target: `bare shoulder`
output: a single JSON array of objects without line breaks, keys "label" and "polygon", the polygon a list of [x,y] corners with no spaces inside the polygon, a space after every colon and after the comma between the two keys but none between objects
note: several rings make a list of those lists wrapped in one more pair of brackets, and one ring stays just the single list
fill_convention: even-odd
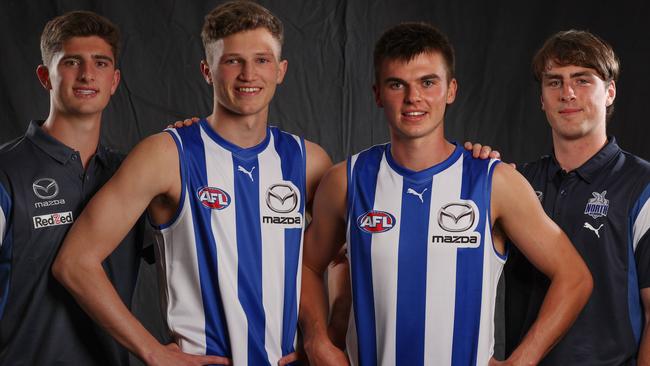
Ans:
[{"label": "bare shoulder", "polygon": [[307,186],[308,202],[311,202],[314,194],[325,172],[331,167],[332,163],[330,157],[321,146],[312,142],[305,140],[306,160],[306,170]]},{"label": "bare shoulder", "polygon": [[498,164],[495,168],[492,183],[492,208],[493,218],[497,219],[502,216],[502,213],[515,212],[517,207],[523,210],[531,209],[531,206],[539,206],[540,211],[541,209],[539,202],[532,188],[526,179],[514,168],[508,164]]}]

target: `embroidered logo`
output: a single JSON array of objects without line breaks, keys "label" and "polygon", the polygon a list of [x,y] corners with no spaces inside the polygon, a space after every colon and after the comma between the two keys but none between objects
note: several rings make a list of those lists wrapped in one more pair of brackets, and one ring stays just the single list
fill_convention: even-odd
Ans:
[{"label": "embroidered logo", "polygon": [[255,166],[252,167],[250,171],[246,170],[245,168],[240,165],[238,165],[238,171],[243,173],[247,175],[251,179],[249,180],[254,181],[252,174],[255,168]]},{"label": "embroidered logo", "polygon": [[54,179],[50,178],[42,178],[33,182],[32,188],[34,193],[38,198],[46,200],[53,198],[57,196],[59,192],[59,188],[57,183]]},{"label": "embroidered logo", "polygon": [[584,214],[588,215],[595,219],[601,217],[607,216],[609,205],[609,200],[605,198],[607,192],[606,190],[601,193],[596,192],[592,192],[593,198],[589,199],[584,211]]},{"label": "embroidered logo", "polygon": [[583,227],[588,229],[589,230],[593,231],[598,238],[600,238],[599,234],[599,230],[603,227],[603,224],[600,225],[597,229],[595,228],[590,224],[586,222],[585,222],[583,226]]},{"label": "embroidered logo", "polygon": [[425,188],[421,193],[419,193],[412,188],[408,188],[406,193],[409,194],[416,196],[420,199],[421,203],[423,203],[423,195],[425,191],[429,188]]}]

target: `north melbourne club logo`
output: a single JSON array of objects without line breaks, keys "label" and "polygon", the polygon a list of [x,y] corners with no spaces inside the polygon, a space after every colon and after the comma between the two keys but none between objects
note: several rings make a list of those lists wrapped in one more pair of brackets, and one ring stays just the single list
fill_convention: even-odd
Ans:
[{"label": "north melbourne club logo", "polygon": [[32,188],[34,193],[38,198],[46,200],[53,198],[57,196],[59,192],[59,188],[57,183],[54,179],[50,178],[42,178],[33,182]]},{"label": "north melbourne club logo", "polygon": [[601,217],[607,216],[609,205],[609,200],[605,198],[607,192],[606,190],[601,193],[596,192],[592,192],[593,198],[589,199],[585,208],[584,214],[588,215],[595,219]]}]

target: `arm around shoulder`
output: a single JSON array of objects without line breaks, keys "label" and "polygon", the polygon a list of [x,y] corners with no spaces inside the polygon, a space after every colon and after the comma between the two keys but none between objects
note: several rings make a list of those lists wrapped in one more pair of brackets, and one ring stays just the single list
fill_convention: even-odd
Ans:
[{"label": "arm around shoulder", "polygon": [[509,360],[518,364],[536,364],[559,340],[576,318],[590,296],[593,285],[591,275],[586,265],[562,230],[546,215],[528,182],[513,168],[505,164],[499,164],[495,170],[492,189],[492,217],[533,265],[550,279],[551,283],[539,313],[537,319]]}]

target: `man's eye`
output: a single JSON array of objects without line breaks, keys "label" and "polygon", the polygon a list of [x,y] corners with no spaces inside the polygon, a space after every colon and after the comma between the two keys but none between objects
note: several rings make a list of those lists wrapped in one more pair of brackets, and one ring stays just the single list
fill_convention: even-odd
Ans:
[{"label": "man's eye", "polygon": [[403,84],[398,82],[392,82],[388,85],[390,89],[399,89],[403,88]]},{"label": "man's eye", "polygon": [[429,88],[427,87],[431,87],[435,85],[434,81],[432,80],[424,80],[422,83],[423,86]]}]

